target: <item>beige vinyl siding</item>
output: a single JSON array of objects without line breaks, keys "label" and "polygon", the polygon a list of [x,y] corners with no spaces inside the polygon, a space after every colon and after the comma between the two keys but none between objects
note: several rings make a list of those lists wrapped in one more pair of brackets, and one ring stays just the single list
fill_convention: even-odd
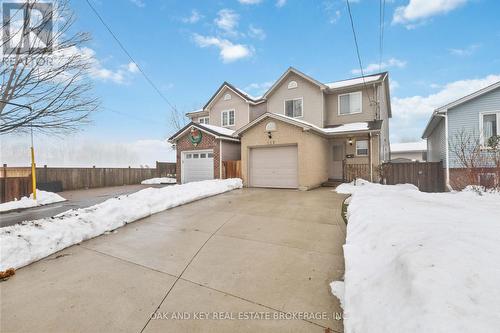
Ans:
[{"label": "beige vinyl siding", "polygon": [[267,102],[262,102],[262,103],[255,105],[250,105],[250,122],[254,120],[263,114],[267,112]]},{"label": "beige vinyl siding", "polygon": [[[370,105],[370,97],[373,99],[375,95],[373,87],[369,86],[367,89],[357,88],[341,91],[334,93],[329,93],[325,95],[326,110],[325,125],[327,126],[351,123],[356,122],[371,121],[376,119],[375,109],[376,108]],[[347,93],[359,92],[357,91],[362,91],[362,112],[360,113],[349,115],[338,115],[338,96]]]},{"label": "beige vinyl siding", "polygon": [[[234,126],[227,126],[228,129],[236,130],[245,125],[249,122],[249,107],[247,102],[241,97],[226,87],[218,94],[216,101],[215,99],[209,109],[210,123],[212,125],[218,126],[222,127],[222,111],[231,110],[235,110],[235,122]],[[231,100],[224,100],[224,96],[228,92],[231,96]]]},{"label": "beige vinyl siding", "polygon": [[[272,93],[267,98],[267,112],[275,113],[284,115],[285,113],[284,106],[285,100],[300,98],[303,98],[303,116],[298,118],[323,128],[323,93],[320,87],[305,79],[291,72]],[[298,85],[297,88],[292,89],[288,89],[288,85],[290,81],[296,81]]]},{"label": "beige vinyl siding", "polygon": [[233,160],[240,160],[241,158],[241,154],[240,143],[236,142],[232,142],[223,140],[221,144],[222,152],[221,150],[222,161]]}]

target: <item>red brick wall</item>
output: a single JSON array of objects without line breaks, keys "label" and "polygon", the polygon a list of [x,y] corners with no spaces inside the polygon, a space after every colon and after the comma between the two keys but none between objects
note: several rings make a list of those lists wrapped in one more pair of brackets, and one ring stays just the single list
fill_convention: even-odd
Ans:
[{"label": "red brick wall", "polygon": [[189,137],[189,131],[186,134],[178,139],[176,143],[177,156],[176,157],[176,173],[177,183],[181,184],[181,156],[183,151],[189,151],[200,150],[213,149],[214,167],[214,176],[217,180],[220,175],[220,145],[219,140],[215,138],[215,137],[204,132],[202,132],[202,140],[196,147],[190,142]]},{"label": "red brick wall", "polygon": [[[496,174],[496,179],[497,185],[500,180],[500,168],[479,168],[475,169],[455,168],[450,168],[450,184],[453,189],[457,190],[461,190],[468,185],[479,185],[479,174]],[[480,185],[486,185],[485,183]]]}]

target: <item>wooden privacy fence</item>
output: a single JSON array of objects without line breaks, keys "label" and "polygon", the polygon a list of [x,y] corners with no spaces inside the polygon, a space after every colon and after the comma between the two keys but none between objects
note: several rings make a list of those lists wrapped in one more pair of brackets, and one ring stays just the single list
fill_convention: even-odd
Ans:
[{"label": "wooden privacy fence", "polygon": [[[369,164],[347,164],[344,160],[343,167],[343,180],[346,182],[350,182],[357,178],[361,178],[366,180],[370,180],[370,169]],[[375,168],[375,166],[372,172],[373,172],[374,178],[376,174]]]},{"label": "wooden privacy fence", "polygon": [[[157,162],[158,169],[140,168],[88,168],[46,167],[36,168],[37,186],[38,189],[56,192],[89,188],[128,185],[141,183],[143,180],[158,177],[175,177],[175,163]],[[0,178],[1,182],[0,193],[0,202],[12,201],[15,197],[18,199],[31,193],[31,167],[8,167],[4,164],[3,168],[0,168]]]},{"label": "wooden privacy fence", "polygon": [[381,179],[384,184],[391,185],[409,183],[418,187],[420,191],[427,192],[444,192],[445,188],[443,162],[408,162],[406,163],[383,163],[381,170]]},{"label": "wooden privacy fence", "polygon": [[157,176],[160,177],[175,177],[176,173],[176,163],[172,162],[158,162],[157,160],[156,164]]},{"label": "wooden privacy fence", "polygon": [[230,160],[226,161],[223,161],[223,179],[236,178],[241,178],[241,160]]}]

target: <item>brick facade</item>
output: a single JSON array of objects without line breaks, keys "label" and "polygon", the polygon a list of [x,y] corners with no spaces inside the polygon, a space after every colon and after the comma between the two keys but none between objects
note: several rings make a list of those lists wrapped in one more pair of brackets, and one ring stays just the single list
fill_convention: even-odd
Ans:
[{"label": "brick facade", "polygon": [[214,169],[214,178],[218,179],[220,176],[220,141],[213,136],[205,132],[202,132],[202,141],[195,147],[189,139],[189,131],[185,134],[176,141],[176,149],[177,153],[176,160],[176,173],[177,183],[180,184],[181,182],[181,157],[183,151],[191,151],[200,150],[213,149]]}]

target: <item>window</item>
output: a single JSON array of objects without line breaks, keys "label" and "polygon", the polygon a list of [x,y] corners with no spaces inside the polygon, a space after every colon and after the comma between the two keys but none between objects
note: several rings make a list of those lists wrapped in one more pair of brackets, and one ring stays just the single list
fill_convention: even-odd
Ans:
[{"label": "window", "polygon": [[298,87],[298,85],[296,81],[290,81],[288,84],[288,89],[293,89]]},{"label": "window", "polygon": [[209,117],[200,117],[198,121],[201,124],[209,124]]},{"label": "window", "polygon": [[483,146],[488,146],[488,140],[492,137],[500,134],[500,113],[485,113],[480,115],[480,126],[481,138],[481,142]]},{"label": "window", "polygon": [[368,156],[368,140],[356,140],[356,155],[359,156]]},{"label": "window", "polygon": [[362,92],[355,92],[351,93],[339,95],[338,100],[339,110],[338,108],[339,115],[344,115],[360,113],[362,112]]},{"label": "window", "polygon": [[296,98],[298,99],[285,100],[285,115],[289,117],[302,117],[303,115],[303,99],[301,98]]},{"label": "window", "polygon": [[208,153],[208,158],[213,158],[213,153]]},{"label": "window", "polygon": [[186,154],[186,158],[189,159],[193,158],[192,157],[192,154]]},{"label": "window", "polygon": [[222,111],[222,126],[225,127],[230,126],[234,126],[235,124],[235,111],[233,110],[228,110],[226,111]]},{"label": "window", "polygon": [[226,93],[223,98],[225,101],[230,100],[231,100],[232,97],[231,96],[229,93]]},{"label": "window", "polygon": [[200,156],[200,158],[206,158],[206,153],[201,153]]},{"label": "window", "polygon": [[199,154],[195,153],[194,155],[193,153],[193,158],[195,159],[199,158]]}]

